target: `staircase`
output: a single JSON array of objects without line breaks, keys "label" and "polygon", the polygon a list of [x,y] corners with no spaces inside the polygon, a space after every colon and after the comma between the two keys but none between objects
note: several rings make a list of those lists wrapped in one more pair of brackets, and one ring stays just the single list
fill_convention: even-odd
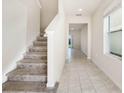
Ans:
[{"label": "staircase", "polygon": [[3,93],[55,93],[56,89],[56,87],[50,89],[46,87],[47,79],[47,39],[48,38],[44,37],[44,33],[42,32],[41,32],[39,37],[34,41],[32,46],[30,47],[29,48],[27,52],[25,54],[23,59],[18,62],[17,63],[17,68],[7,74],[8,78],[7,83],[6,81],[3,85]]}]

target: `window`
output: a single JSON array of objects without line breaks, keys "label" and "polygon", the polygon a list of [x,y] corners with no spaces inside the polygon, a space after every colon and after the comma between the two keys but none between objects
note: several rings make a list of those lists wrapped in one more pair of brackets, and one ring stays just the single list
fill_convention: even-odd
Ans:
[{"label": "window", "polygon": [[122,12],[121,8],[117,8],[119,9],[116,9],[110,13],[110,14],[105,17],[104,18],[104,52],[107,53],[120,57],[122,57]]}]

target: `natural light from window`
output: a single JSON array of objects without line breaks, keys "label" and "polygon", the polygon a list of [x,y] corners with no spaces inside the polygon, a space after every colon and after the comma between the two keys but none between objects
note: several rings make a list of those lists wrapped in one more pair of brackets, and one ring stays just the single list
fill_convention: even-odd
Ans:
[{"label": "natural light from window", "polygon": [[110,13],[106,16],[104,18],[104,53],[110,54],[114,56],[120,57],[121,59],[122,55],[122,12],[121,8],[118,8],[116,9]]}]

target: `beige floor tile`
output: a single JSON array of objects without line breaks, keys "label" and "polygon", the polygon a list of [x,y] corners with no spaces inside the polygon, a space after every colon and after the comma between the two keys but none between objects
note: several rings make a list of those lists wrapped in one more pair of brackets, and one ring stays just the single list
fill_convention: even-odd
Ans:
[{"label": "beige floor tile", "polygon": [[63,71],[63,72],[62,76],[60,80],[60,84],[58,90],[58,92],[56,93],[121,93],[121,90],[106,76],[94,63],[89,60],[87,60],[86,56],[81,53],[80,51],[76,50],[72,50],[72,54],[69,60],[68,61],[67,63],[66,61],[65,67]]},{"label": "beige floor tile", "polygon": [[68,93],[68,89],[66,88],[58,88],[57,93]]},{"label": "beige floor tile", "polygon": [[105,87],[98,87],[100,88],[96,88],[96,92],[99,93],[113,93],[111,92]]},{"label": "beige floor tile", "polygon": [[69,87],[69,92],[67,93],[81,93],[81,88],[79,87],[71,87],[70,89]]},{"label": "beige floor tile", "polygon": [[91,88],[93,89],[82,89],[82,93],[96,93],[95,89]]}]

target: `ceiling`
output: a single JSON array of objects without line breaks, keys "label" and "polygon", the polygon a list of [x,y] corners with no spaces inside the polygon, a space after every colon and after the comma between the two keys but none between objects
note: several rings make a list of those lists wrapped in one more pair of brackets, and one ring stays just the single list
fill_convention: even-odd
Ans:
[{"label": "ceiling", "polygon": [[66,15],[73,16],[75,16],[77,13],[80,17],[80,15],[84,16],[82,15],[89,15],[93,13],[102,0],[64,0],[65,11]]},{"label": "ceiling", "polygon": [[83,27],[87,25],[88,24],[69,24],[69,31],[81,31]]}]

